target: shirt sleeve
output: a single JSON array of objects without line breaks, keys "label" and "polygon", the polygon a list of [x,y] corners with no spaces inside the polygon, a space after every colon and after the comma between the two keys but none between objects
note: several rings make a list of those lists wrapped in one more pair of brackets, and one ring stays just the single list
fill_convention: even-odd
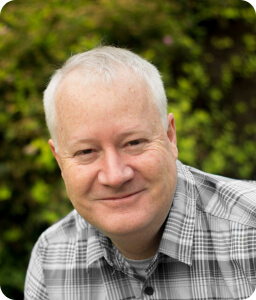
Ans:
[{"label": "shirt sleeve", "polygon": [[37,242],[32,252],[27,272],[26,276],[24,292],[24,300],[49,300],[49,298],[46,287],[41,256],[40,250],[40,246],[39,242]]}]

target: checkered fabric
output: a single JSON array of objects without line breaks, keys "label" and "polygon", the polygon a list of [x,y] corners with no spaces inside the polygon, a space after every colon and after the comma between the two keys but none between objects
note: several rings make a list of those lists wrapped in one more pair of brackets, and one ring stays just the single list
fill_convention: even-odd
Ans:
[{"label": "checkered fabric", "polygon": [[113,245],[110,240],[89,224],[74,210],[68,216],[45,231],[40,238],[33,249],[26,279],[25,290],[25,300],[71,300],[100,299],[117,300],[140,299],[185,299],[189,300],[212,299],[245,299],[252,295],[256,287],[256,183],[236,180],[205,173],[177,162],[178,172],[178,181],[172,207],[165,224],[165,228],[158,251],[145,271],[146,276],[139,275],[131,265],[124,258]]}]

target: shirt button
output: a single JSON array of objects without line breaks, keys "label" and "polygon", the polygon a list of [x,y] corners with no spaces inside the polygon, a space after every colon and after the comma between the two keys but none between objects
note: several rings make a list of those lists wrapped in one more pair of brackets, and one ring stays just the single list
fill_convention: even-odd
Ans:
[{"label": "shirt button", "polygon": [[144,293],[149,296],[153,295],[154,291],[153,287],[149,286],[148,286],[144,289]]}]

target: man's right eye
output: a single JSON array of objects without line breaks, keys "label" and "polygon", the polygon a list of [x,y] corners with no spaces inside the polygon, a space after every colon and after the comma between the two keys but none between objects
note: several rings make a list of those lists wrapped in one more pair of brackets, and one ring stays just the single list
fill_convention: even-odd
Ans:
[{"label": "man's right eye", "polygon": [[92,153],[93,151],[93,149],[87,149],[79,151],[78,150],[77,155],[87,155]]}]

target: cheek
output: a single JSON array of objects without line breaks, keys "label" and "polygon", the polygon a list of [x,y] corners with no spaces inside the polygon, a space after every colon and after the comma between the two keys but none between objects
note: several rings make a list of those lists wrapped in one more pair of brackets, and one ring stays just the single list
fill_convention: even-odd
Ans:
[{"label": "cheek", "polygon": [[158,155],[151,157],[145,165],[147,166],[145,170],[146,178],[152,183],[153,192],[158,200],[159,196],[163,199],[166,199],[173,195],[176,187],[177,173],[176,164],[176,160],[172,154],[168,153],[162,155]]},{"label": "cheek", "polygon": [[146,177],[150,178],[153,180],[162,180],[170,171],[170,169],[172,165],[172,157],[167,153],[163,152],[157,153],[159,152],[150,152],[152,153],[148,153],[140,162],[141,168],[143,171]]},{"label": "cheek", "polygon": [[62,173],[63,180],[64,180],[68,196],[72,202],[77,200],[89,190],[91,185],[92,185],[92,175],[90,175],[90,172],[86,171],[85,167],[83,166],[71,166],[73,167],[66,168]]}]

